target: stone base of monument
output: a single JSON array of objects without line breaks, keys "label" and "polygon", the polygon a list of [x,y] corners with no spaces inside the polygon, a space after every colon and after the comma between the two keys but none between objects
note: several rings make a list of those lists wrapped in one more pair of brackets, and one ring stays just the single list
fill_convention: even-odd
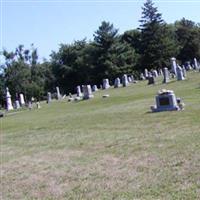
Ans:
[{"label": "stone base of monument", "polygon": [[169,90],[162,89],[164,90],[159,91],[157,96],[155,97],[156,101],[156,105],[152,106],[151,107],[152,112],[170,111],[176,111],[183,110],[183,105],[185,105],[181,102],[180,98],[176,99],[176,97],[173,91]]}]

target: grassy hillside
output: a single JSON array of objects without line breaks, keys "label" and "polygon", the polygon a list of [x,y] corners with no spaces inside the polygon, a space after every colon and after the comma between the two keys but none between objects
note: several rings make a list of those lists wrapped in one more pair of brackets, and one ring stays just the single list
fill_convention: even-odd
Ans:
[{"label": "grassy hillside", "polygon": [[[96,92],[94,99],[80,102],[55,101],[48,105],[43,102],[41,110],[23,111],[1,118],[1,190],[0,194],[4,200],[19,199],[60,199],[148,199],[200,199],[200,73],[190,72],[187,80],[178,82],[174,81],[166,85],[161,84],[162,80],[158,77],[156,86],[148,86],[146,81],[141,81],[126,88],[112,89]],[[177,97],[181,97],[186,105],[185,110],[178,112],[170,112],[150,113],[150,106],[155,104],[155,94],[162,88],[173,89]],[[110,94],[109,98],[102,99],[102,94]]]}]

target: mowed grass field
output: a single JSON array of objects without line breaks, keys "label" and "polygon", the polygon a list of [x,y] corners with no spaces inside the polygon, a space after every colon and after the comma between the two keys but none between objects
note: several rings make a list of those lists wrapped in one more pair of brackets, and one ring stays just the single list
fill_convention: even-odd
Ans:
[{"label": "mowed grass field", "polygon": [[[167,84],[162,84],[162,78],[157,78],[157,84],[153,86],[148,86],[146,81],[142,81],[124,88],[103,90],[95,93],[93,99],[79,102],[55,101],[48,105],[44,101],[41,105],[42,109],[26,110],[8,115],[1,119],[1,188],[0,197],[4,200],[27,200],[40,199],[45,200],[84,199],[139,199],[143,200],[160,199],[177,199],[181,200],[200,199],[200,73],[189,72],[187,80],[178,82],[174,80]],[[159,90],[164,88],[174,90],[177,97],[181,97],[186,105],[184,111],[150,113],[150,106],[155,104],[155,96]],[[110,98],[102,98],[102,94],[110,94]]]}]

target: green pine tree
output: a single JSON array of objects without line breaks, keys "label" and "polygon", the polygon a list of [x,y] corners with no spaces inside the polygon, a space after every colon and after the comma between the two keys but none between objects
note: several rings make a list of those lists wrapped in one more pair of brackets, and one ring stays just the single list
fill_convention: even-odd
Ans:
[{"label": "green pine tree", "polygon": [[169,58],[173,56],[176,56],[177,49],[175,45],[175,41],[172,33],[162,18],[162,14],[158,12],[157,8],[155,7],[154,6],[154,2],[153,4],[152,0],[147,0],[143,7],[142,8],[142,17],[140,21],[141,24],[139,30],[140,28],[141,34],[141,45],[140,49],[141,59],[141,67],[142,71],[145,68],[149,69],[156,68],[162,68],[169,64]]}]

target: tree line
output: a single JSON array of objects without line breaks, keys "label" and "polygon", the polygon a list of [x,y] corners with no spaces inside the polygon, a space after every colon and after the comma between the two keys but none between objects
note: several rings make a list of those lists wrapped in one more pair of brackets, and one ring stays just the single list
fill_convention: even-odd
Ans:
[{"label": "tree line", "polygon": [[107,78],[112,82],[115,78],[124,74],[132,74],[136,77],[146,69],[161,69],[165,67],[170,67],[170,57],[176,57],[179,63],[182,64],[187,61],[192,61],[194,57],[200,60],[200,24],[184,18],[168,25],[162,18],[162,14],[158,12],[157,8],[151,0],[147,0],[142,7],[142,15],[140,21],[140,26],[136,29],[126,31],[122,34],[118,34],[118,29],[110,22],[103,21],[93,35],[93,40],[87,41],[86,38],[76,41],[71,44],[60,44],[58,52],[53,51],[50,56],[50,61],[38,62],[38,55],[37,50],[32,44],[29,49],[25,49],[23,45],[19,45],[15,50],[10,52],[3,50],[3,55],[5,59],[5,63],[1,65],[0,82],[0,97],[1,105],[5,104],[5,87],[8,87],[13,99],[17,98],[17,94],[23,93],[27,101],[34,97],[38,100],[43,100],[47,92],[54,92],[56,86],[59,86],[62,93],[65,94],[71,92],[75,92],[76,85],[90,84],[94,84],[98,85],[102,84],[102,79]]}]

